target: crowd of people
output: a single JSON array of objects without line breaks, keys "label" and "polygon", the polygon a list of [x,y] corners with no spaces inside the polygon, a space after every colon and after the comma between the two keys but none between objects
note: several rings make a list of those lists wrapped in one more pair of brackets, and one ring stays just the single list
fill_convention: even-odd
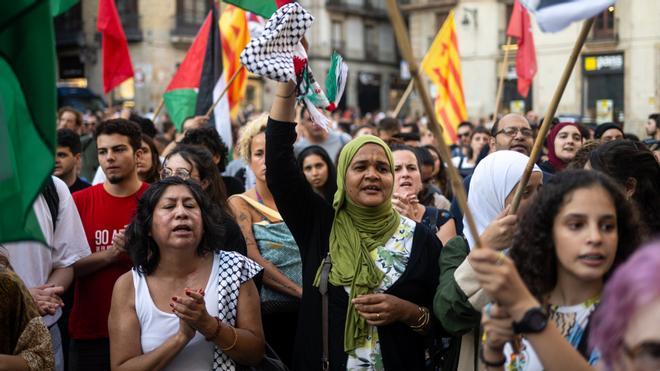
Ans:
[{"label": "crowd of people", "polygon": [[0,370],[320,370],[659,370],[660,361],[660,114],[651,114],[645,127],[648,138],[640,140],[613,122],[592,126],[554,120],[522,195],[518,211],[511,213],[511,205],[539,132],[536,114],[507,114],[489,123],[461,122],[450,160],[461,174],[478,236],[472,233],[451,188],[446,164],[424,119],[400,119],[382,114],[351,120],[350,115],[335,115],[329,131],[313,123],[307,110],[297,104],[292,83],[278,83],[269,113],[253,113],[232,128],[235,146],[229,149],[206,116],[188,117],[179,130],[166,118],[156,122],[129,110],[82,113],[65,106],[58,113],[57,147],[53,174],[32,206],[48,247],[29,241],[7,243],[0,246]]}]

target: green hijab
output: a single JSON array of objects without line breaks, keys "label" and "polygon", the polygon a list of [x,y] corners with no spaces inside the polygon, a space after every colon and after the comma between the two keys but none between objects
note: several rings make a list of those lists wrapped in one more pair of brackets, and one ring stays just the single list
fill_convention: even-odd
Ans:
[{"label": "green hijab", "polygon": [[[399,227],[400,219],[399,214],[392,208],[391,197],[376,207],[363,207],[352,202],[346,193],[345,178],[349,165],[360,148],[366,144],[373,143],[382,147],[389,161],[392,177],[394,177],[394,165],[392,153],[388,146],[378,137],[367,135],[351,140],[341,151],[337,166],[337,191],[334,197],[333,206],[335,214],[329,240],[329,252],[332,259],[332,268],[329,275],[329,282],[336,286],[350,286],[349,302],[347,308],[344,336],[344,351],[354,350],[365,341],[367,334],[367,325],[365,319],[358,314],[351,302],[353,298],[366,294],[379,286],[384,276],[383,272],[377,268],[369,253],[376,248],[385,244]],[[321,268],[319,268],[315,282],[318,287]]]}]

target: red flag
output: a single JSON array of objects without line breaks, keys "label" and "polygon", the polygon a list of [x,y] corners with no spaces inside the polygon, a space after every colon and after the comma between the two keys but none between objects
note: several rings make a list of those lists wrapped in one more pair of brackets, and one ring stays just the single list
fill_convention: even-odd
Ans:
[{"label": "red flag", "polygon": [[127,79],[133,77],[134,74],[126,38],[121,24],[114,0],[100,0],[99,4],[97,20],[97,30],[102,33],[103,67],[104,93],[106,94],[112,90]]},{"label": "red flag", "polygon": [[507,35],[513,37],[517,38],[518,47],[516,61],[516,71],[518,79],[517,84],[518,91],[522,97],[527,97],[530,85],[531,85],[533,78],[537,71],[537,66],[533,36],[532,34],[530,18],[527,10],[522,7],[518,0],[515,0],[513,9],[507,31]]}]

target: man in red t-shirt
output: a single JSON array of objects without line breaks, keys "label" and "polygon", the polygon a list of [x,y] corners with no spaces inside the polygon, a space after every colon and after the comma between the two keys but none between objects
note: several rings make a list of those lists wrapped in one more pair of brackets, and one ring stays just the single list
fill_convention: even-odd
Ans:
[{"label": "man in red t-shirt", "polygon": [[104,122],[97,126],[95,136],[99,163],[106,177],[105,182],[74,193],[73,197],[81,218],[92,254],[77,261],[74,265],[76,278],[73,304],[69,321],[69,333],[71,340],[69,361],[72,370],[110,370],[108,330],[108,317],[114,283],[119,276],[131,269],[132,264],[124,249],[124,229],[133,217],[139,198],[148,187],[148,184],[141,182],[138,177],[136,163],[141,154],[141,131],[138,125],[125,119],[112,119]]}]

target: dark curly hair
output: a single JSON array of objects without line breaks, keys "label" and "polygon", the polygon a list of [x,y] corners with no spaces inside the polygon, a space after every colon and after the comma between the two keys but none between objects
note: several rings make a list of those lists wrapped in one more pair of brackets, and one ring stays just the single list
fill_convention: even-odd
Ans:
[{"label": "dark curly hair", "polygon": [[215,128],[209,127],[204,127],[200,128],[187,130],[184,137],[180,142],[181,144],[200,145],[206,148],[213,156],[217,156],[221,159],[217,166],[220,173],[224,173],[228,160],[228,149],[226,145]]},{"label": "dark curly hair", "polygon": [[520,223],[514,236],[510,256],[514,262],[523,280],[531,292],[539,301],[544,302],[543,297],[555,288],[557,282],[558,260],[553,239],[553,230],[555,217],[574,191],[595,186],[603,188],[612,198],[616,211],[618,242],[614,263],[609,272],[613,271],[632,254],[641,241],[644,231],[640,225],[636,211],[626,199],[619,185],[606,175],[595,171],[579,170],[566,170],[555,175],[546,183],[534,203],[520,218]]},{"label": "dark curly hair", "polygon": [[174,177],[168,177],[151,185],[139,200],[135,215],[126,230],[126,249],[133,262],[134,266],[140,273],[148,275],[152,273],[159,264],[160,254],[159,248],[151,235],[154,209],[168,187],[181,185],[187,187],[200,208],[203,228],[203,234],[195,253],[201,256],[209,252],[215,253],[221,249],[221,245],[218,241],[225,241],[225,229],[220,209],[215,205],[198,184],[192,181]]},{"label": "dark curly hair", "polygon": [[590,153],[589,160],[591,167],[595,170],[600,171],[610,176],[624,187],[631,178],[636,180],[635,190],[632,198],[640,211],[641,216],[653,234],[660,234],[660,194],[657,189],[660,182],[660,167],[652,152],[645,147],[642,143],[629,140],[617,140],[603,144]]},{"label": "dark curly hair", "polygon": [[97,125],[96,124],[94,136],[96,141],[100,135],[108,135],[117,134],[125,136],[129,139],[129,143],[135,153],[137,151],[141,148],[142,132],[140,126],[134,122],[126,119],[119,118],[117,119],[112,119],[104,121]]}]

